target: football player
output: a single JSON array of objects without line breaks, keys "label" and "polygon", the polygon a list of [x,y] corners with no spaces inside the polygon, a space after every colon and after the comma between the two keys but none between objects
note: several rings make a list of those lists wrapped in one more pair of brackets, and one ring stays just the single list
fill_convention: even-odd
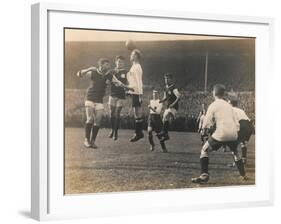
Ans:
[{"label": "football player", "polygon": [[239,123],[238,140],[239,143],[241,148],[242,156],[242,160],[244,164],[246,164],[247,158],[247,144],[253,132],[254,128],[249,118],[246,114],[242,109],[238,108],[238,99],[232,98],[231,100],[230,98],[230,103],[233,107],[234,113]]},{"label": "football player", "polygon": [[174,83],[173,76],[171,73],[167,73],[164,75],[165,85],[164,97],[160,102],[162,103],[166,101],[167,103],[167,107],[164,112],[163,117],[163,127],[161,133],[158,135],[161,137],[161,141],[163,142],[167,140],[169,140],[168,129],[169,131],[169,125],[172,123],[176,116],[177,111],[179,107],[179,102],[181,95],[179,91],[176,87]]},{"label": "football player", "polygon": [[[147,130],[148,132],[148,137],[150,145],[150,150],[153,151],[155,150],[155,145],[153,139],[153,131],[154,131],[159,139],[160,139],[159,134],[162,128],[162,122],[160,114],[162,110],[163,105],[164,104],[160,103],[160,100],[158,96],[158,92],[155,90],[153,90],[153,97],[151,101],[150,99],[150,104],[148,105],[149,109],[148,126]],[[166,142],[160,141],[160,146],[161,144],[162,151],[166,153],[167,151],[165,144],[165,143]]]},{"label": "football player", "polygon": [[206,114],[206,113],[205,109],[200,112],[201,115],[199,119],[198,132],[199,134],[200,132],[200,134],[202,145],[204,144],[208,137],[209,136],[204,135],[207,133],[204,133],[203,129],[203,125]]},{"label": "football player", "polygon": [[109,60],[105,58],[101,58],[98,62],[98,68],[92,67],[78,71],[77,74],[78,77],[86,77],[90,79],[90,84],[87,90],[85,104],[86,116],[87,118],[85,126],[85,138],[84,143],[85,147],[90,148],[97,148],[95,142],[99,129],[103,115],[104,111],[103,98],[105,94],[106,89],[107,81],[108,80],[124,88],[128,88],[124,84],[119,81],[113,74],[110,69],[111,67]]},{"label": "football player", "polygon": [[237,147],[238,145],[238,133],[237,135],[238,127],[238,123],[235,117],[232,107],[229,103],[224,100],[225,91],[225,87],[220,84],[216,84],[213,89],[214,102],[210,105],[207,111],[205,119],[203,124],[203,128],[204,132],[208,132],[209,128],[215,125],[216,129],[203,146],[201,150],[200,160],[201,172],[200,176],[191,179],[192,182],[201,184],[209,182],[209,172],[208,168],[209,164],[209,152],[217,150],[224,145],[228,146],[232,152],[232,154],[240,175],[245,181],[246,175],[243,162],[238,153]]},{"label": "football player", "polygon": [[128,73],[127,74],[128,86],[133,90],[129,90],[128,93],[131,97],[132,103],[132,107],[134,112],[135,122],[135,132],[134,136],[130,139],[131,142],[135,142],[143,138],[144,136],[143,131],[143,127],[142,106],[142,98],[141,98],[143,94],[143,79],[142,81],[143,71],[141,65],[140,66],[141,53],[138,49],[134,49],[131,53],[130,58],[132,65]]},{"label": "football player", "polygon": [[[108,102],[108,104],[110,108],[110,112],[111,118],[110,116],[112,130],[111,131],[109,135],[109,137],[114,139],[115,140],[119,139],[118,138],[118,131],[120,123],[120,114],[125,102],[126,93],[124,88],[113,83],[111,83],[110,94]],[[116,56],[115,59],[115,63],[116,67],[113,71],[113,75],[120,81],[125,85],[127,85],[128,84],[126,76],[128,71],[125,68],[125,58],[122,56]]]}]

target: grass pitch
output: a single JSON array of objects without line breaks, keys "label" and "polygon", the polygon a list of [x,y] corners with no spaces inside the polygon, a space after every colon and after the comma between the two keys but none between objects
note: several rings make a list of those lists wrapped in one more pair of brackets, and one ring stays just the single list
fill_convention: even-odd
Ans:
[{"label": "grass pitch", "polygon": [[109,129],[100,129],[96,143],[100,147],[97,149],[88,149],[83,146],[84,136],[84,129],[80,128],[65,128],[65,194],[134,191],[169,189],[200,187],[211,187],[241,185],[251,185],[255,184],[255,140],[253,135],[248,145],[248,159],[246,167],[246,171],[249,178],[247,181],[240,180],[238,170],[234,167],[228,167],[233,162],[231,153],[220,150],[216,152],[211,152],[209,169],[210,175],[210,180],[208,184],[200,185],[191,183],[190,178],[200,175],[200,168],[199,159],[201,147],[200,137],[198,133],[176,132],[170,132],[170,140],[166,142],[168,153],[162,153],[158,139],[154,137],[156,145],[156,149],[153,153],[149,149],[149,144],[145,134],[145,138],[135,143],[130,143],[129,139],[133,134],[133,130],[119,130],[119,138],[116,142],[108,137]]}]

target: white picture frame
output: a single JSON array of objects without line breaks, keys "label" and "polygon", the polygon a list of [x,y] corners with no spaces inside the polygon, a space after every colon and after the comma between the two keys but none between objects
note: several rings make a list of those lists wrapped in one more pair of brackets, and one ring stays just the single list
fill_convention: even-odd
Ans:
[{"label": "white picture frame", "polygon": [[[270,108],[271,102],[264,93],[264,89],[270,92],[273,73],[271,69],[273,42],[273,26],[274,22],[272,18],[208,14],[185,12],[152,11],[117,9],[103,9],[92,6],[87,6],[41,3],[32,5],[32,112],[32,164],[31,175],[32,179],[31,188],[31,214],[34,219],[41,220],[110,216],[132,214],[181,211],[216,208],[226,208],[271,205],[274,197],[273,190],[273,151],[274,147],[269,134],[263,130],[269,129]],[[256,161],[256,186],[189,189],[122,193],[112,193],[66,196],[63,193],[63,149],[60,138],[63,134],[60,132],[63,121],[63,103],[59,92],[63,87],[63,51],[61,47],[63,43],[63,27],[103,28],[121,30],[180,32],[186,33],[233,36],[248,36],[255,37],[257,41],[256,50],[256,112],[257,116],[256,145],[257,150]],[[110,22],[119,18],[122,23]]]}]

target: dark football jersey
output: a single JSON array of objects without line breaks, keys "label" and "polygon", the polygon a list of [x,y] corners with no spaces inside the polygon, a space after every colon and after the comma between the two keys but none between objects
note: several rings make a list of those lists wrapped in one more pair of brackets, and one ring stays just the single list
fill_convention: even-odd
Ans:
[{"label": "dark football jersey", "polygon": [[[174,94],[174,90],[177,89],[174,84],[173,85],[167,86],[166,85],[165,91],[167,99],[167,107],[169,107],[177,98],[178,97]],[[179,104],[178,106],[178,102],[172,107],[177,110],[178,110]]]},{"label": "dark football jersey", "polygon": [[91,78],[90,85],[87,90],[86,99],[97,103],[103,103],[103,98],[105,94],[106,88],[106,80],[112,80],[112,73],[110,72],[104,74],[97,70],[93,70],[91,74]]},{"label": "dark football jersey", "polygon": [[[110,94],[112,97],[116,97],[120,99],[125,99],[125,91],[123,87],[117,86],[112,83],[111,82]],[[125,69],[114,69],[112,72],[113,75],[120,81],[124,84],[127,85],[127,72],[129,72]]]}]

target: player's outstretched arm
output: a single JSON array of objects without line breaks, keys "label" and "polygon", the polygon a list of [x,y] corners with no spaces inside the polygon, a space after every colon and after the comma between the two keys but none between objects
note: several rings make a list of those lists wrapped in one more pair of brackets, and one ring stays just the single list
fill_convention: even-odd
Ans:
[{"label": "player's outstretched arm", "polygon": [[91,72],[97,70],[97,68],[93,66],[91,67],[90,67],[86,69],[82,69],[78,71],[76,75],[79,77],[87,77],[91,75]]},{"label": "player's outstretched arm", "polygon": [[126,90],[134,91],[134,89],[130,87],[127,85],[126,85],[116,78],[117,77],[113,75],[111,81],[115,86],[118,86],[124,88]]}]

